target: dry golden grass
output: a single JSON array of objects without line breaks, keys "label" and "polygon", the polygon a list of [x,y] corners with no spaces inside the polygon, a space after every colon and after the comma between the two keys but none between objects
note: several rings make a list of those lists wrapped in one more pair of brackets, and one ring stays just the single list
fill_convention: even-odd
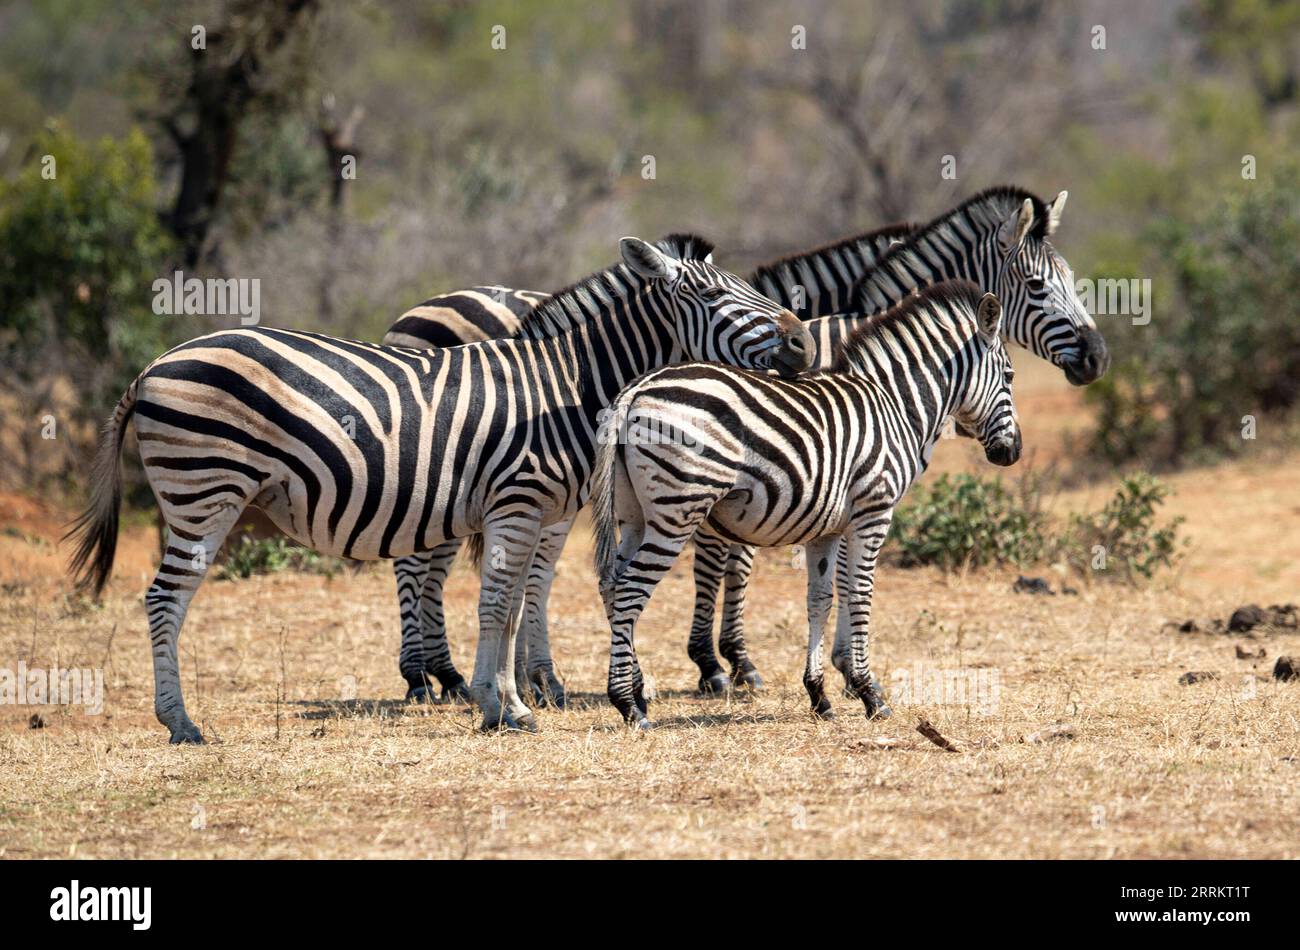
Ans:
[{"label": "dry golden grass", "polygon": [[[1275,655],[1300,652],[1296,634],[1260,637],[1266,660],[1237,660],[1236,637],[1179,634],[1162,628],[1163,620],[1226,614],[1240,603],[1296,599],[1300,517],[1285,466],[1243,464],[1178,476],[1179,506],[1197,543],[1179,577],[1141,592],[1098,584],[1071,598],[1011,594],[1009,572],[946,577],[932,571],[881,570],[872,658],[884,682],[916,665],[996,671],[1001,695],[991,716],[958,704],[898,707],[891,722],[867,723],[858,703],[836,696],[838,720],[812,721],[800,680],[804,635],[802,577],[773,551],[757,570],[749,611],[751,650],[770,686],[759,698],[696,699],[684,642],[691,600],[687,559],[660,588],[640,627],[639,650],[661,693],[651,712],[661,728],[645,735],[625,731],[603,696],[608,637],[588,564],[589,538],[579,530],[565,558],[553,598],[554,647],[576,703],[570,711],[540,713],[541,735],[480,735],[467,708],[406,705],[396,667],[396,611],[389,574],[379,566],[332,579],[291,575],[207,584],[196,599],[182,640],[183,678],[191,713],[211,741],[205,748],[171,748],[152,714],[152,677],[141,601],[151,536],[138,530],[125,541],[125,564],[99,610],[68,603],[53,546],[30,539],[42,519],[27,511],[20,536],[0,537],[0,664],[105,666],[106,714],[45,706],[43,729],[28,729],[29,707],[0,707],[0,854],[6,857],[631,856],[1295,857],[1300,851],[1300,688],[1268,679]],[[469,672],[475,580],[463,567],[454,573],[448,602],[457,661]],[[920,716],[966,750],[946,753],[913,732]],[[1075,736],[1027,745],[1016,740],[1061,719]],[[1221,678],[1189,687],[1177,684],[1185,670],[1215,671]],[[880,749],[865,740],[903,739],[900,748]],[[340,701],[352,676],[360,701]]]}]

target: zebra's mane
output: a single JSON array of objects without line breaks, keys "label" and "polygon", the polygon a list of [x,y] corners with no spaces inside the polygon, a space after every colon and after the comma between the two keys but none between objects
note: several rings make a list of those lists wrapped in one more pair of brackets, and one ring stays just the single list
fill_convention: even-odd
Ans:
[{"label": "zebra's mane", "polygon": [[893,326],[915,320],[933,322],[937,313],[944,312],[951,314],[956,309],[976,311],[983,292],[976,283],[966,280],[948,280],[931,286],[887,310],[867,318],[843,343],[832,367],[832,372],[842,372],[857,364],[868,342]]},{"label": "zebra's mane", "polygon": [[930,238],[944,231],[956,231],[960,234],[983,234],[994,231],[1004,223],[1010,214],[1028,199],[1032,202],[1035,216],[1028,236],[1041,241],[1047,237],[1048,207],[1038,196],[1018,186],[1003,185],[989,188],[977,193],[956,206],[915,229],[881,258],[876,267],[860,278],[849,296],[854,308],[867,313],[874,307],[867,290],[876,283],[892,276],[906,277],[908,270],[925,272],[924,256],[918,251]]},{"label": "zebra's mane", "polygon": [[748,281],[757,288],[764,279],[769,279],[782,287],[798,282],[793,268],[804,262],[814,265],[819,261],[830,261],[841,251],[854,249],[861,244],[872,246],[880,240],[903,240],[915,230],[915,225],[909,222],[898,222],[875,230],[856,234],[795,254],[782,257],[757,266]]},{"label": "zebra's mane", "polygon": [[[558,291],[548,298],[536,304],[521,320],[518,339],[537,340],[563,335],[583,325],[610,300],[625,299],[642,287],[645,281],[621,262],[596,272]],[[698,235],[674,233],[654,242],[654,246],[671,257],[685,261],[704,261],[715,249],[711,243]]]}]

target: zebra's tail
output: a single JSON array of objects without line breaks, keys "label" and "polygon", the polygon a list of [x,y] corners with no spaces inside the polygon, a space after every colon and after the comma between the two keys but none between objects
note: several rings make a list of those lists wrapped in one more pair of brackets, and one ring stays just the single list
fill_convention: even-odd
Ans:
[{"label": "zebra's tail", "polygon": [[118,534],[121,493],[121,476],[120,455],[128,422],[135,411],[137,392],[141,377],[137,377],[122,396],[102,433],[92,472],[92,491],[90,503],[84,512],[69,525],[63,541],[77,535],[77,543],[68,563],[68,572],[73,576],[77,591],[91,590],[97,600],[109,576],[114,562]]},{"label": "zebra's tail", "polygon": [[617,569],[618,525],[616,510],[616,490],[621,474],[621,435],[628,408],[635,394],[634,385],[622,392],[608,408],[609,414],[600,427],[592,480],[591,509],[595,539],[594,552],[594,564],[602,591],[609,588],[614,582]]},{"label": "zebra's tail", "polygon": [[477,533],[468,537],[466,541],[465,556],[476,572],[481,570],[482,561],[484,550],[484,542],[482,533]]}]

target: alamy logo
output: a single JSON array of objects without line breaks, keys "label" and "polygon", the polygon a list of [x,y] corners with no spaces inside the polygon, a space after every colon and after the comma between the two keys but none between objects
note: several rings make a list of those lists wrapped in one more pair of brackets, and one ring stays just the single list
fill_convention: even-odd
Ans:
[{"label": "alamy logo", "polygon": [[19,661],[15,670],[0,666],[0,705],[82,705],[86,715],[101,715],[104,706],[103,669],[28,668],[24,661]]},{"label": "alamy logo", "polygon": [[130,921],[136,931],[148,930],[151,925],[151,887],[81,887],[79,881],[74,879],[69,887],[57,887],[52,890],[50,916],[53,921]]},{"label": "alamy logo", "polygon": [[242,326],[256,326],[260,320],[260,278],[185,278],[182,271],[176,270],[171,278],[158,278],[152,283],[154,313],[158,315],[237,315]]}]

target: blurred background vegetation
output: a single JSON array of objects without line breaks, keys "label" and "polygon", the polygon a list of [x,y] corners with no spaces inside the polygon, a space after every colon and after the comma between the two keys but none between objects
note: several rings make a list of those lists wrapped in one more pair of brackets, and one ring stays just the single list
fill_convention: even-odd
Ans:
[{"label": "blurred background vegetation", "polygon": [[[1300,173],[1300,1],[1224,0],[1041,2],[1034,0],[922,0],[915,2],[696,0],[424,2],[15,0],[0,6],[0,403],[4,487],[77,488],[91,434],[128,380],[167,346],[234,320],[153,315],[151,282],[181,267],[187,274],[261,278],[263,323],[376,339],[399,313],[436,291],[487,282],[550,290],[614,259],[617,237],[696,229],[720,245],[719,261],[742,274],[757,262],[900,219],[924,220],[989,184],[1018,183],[1048,197],[1067,187],[1072,197],[1058,244],[1081,277],[1150,277],[1154,301],[1150,325],[1113,315],[1097,318],[1116,359],[1109,377],[1089,390],[1097,425],[1077,453],[1093,465],[1167,467],[1243,450],[1242,416],[1289,426],[1300,390]],[[52,412],[70,437],[38,444],[41,420]],[[955,156],[957,180],[940,177],[944,155]],[[344,156],[355,156],[355,180],[340,176]],[[203,26],[206,50],[193,50],[194,27]],[[56,178],[42,175],[46,155],[55,157]],[[801,25],[807,48],[791,48]]]}]

